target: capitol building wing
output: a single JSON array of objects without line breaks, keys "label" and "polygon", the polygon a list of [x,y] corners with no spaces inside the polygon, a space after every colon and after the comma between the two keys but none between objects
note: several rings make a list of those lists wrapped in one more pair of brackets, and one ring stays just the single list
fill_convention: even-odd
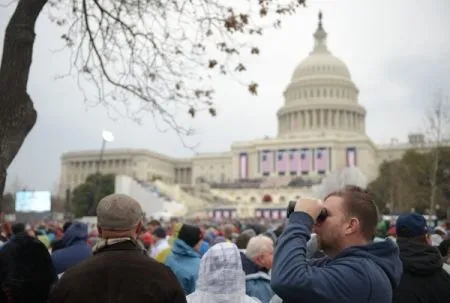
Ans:
[{"label": "capitol building wing", "polygon": [[[284,92],[284,105],[277,111],[278,130],[276,138],[266,138],[243,142],[236,142],[231,145],[230,150],[219,153],[201,153],[187,159],[179,159],[142,149],[106,149],[100,165],[101,173],[125,174],[140,180],[152,181],[157,180],[170,184],[192,185],[201,180],[211,183],[220,184],[232,183],[238,180],[249,180],[256,179],[273,180],[273,187],[286,185],[295,178],[316,179],[332,171],[350,166],[358,166],[370,181],[376,177],[379,164],[384,160],[400,158],[406,150],[424,142],[422,134],[411,135],[409,143],[384,146],[376,146],[367,135],[365,129],[366,110],[358,101],[359,90],[353,81],[349,69],[343,61],[333,55],[327,44],[327,33],[324,28],[320,13],[318,26],[313,36],[314,45],[309,55],[296,66]],[[95,173],[99,158],[99,151],[75,151],[62,154],[61,161],[60,195],[64,197],[66,190],[72,190],[84,181],[89,174]]]}]

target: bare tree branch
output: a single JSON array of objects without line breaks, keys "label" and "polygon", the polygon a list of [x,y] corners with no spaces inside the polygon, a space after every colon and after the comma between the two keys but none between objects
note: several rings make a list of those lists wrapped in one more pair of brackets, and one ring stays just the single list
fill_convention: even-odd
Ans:
[{"label": "bare tree branch", "polygon": [[[213,77],[219,75],[238,75],[246,71],[245,54],[256,55],[261,52],[258,47],[249,42],[249,36],[262,34],[267,27],[279,28],[282,16],[295,13],[298,8],[304,5],[305,0],[230,0],[192,0],[14,0],[0,6],[5,7],[17,2],[17,6],[6,28],[0,70],[0,119],[2,123],[0,130],[0,193],[3,193],[8,168],[36,121],[37,115],[27,90],[35,37],[35,22],[45,7],[51,20],[66,31],[61,37],[71,52],[71,65],[68,72],[77,76],[77,82],[86,102],[103,105],[109,110],[120,112],[119,107],[125,107],[127,116],[139,123],[141,119],[150,116],[156,121],[161,120],[164,127],[174,130],[183,142],[185,137],[193,134],[194,130],[183,122],[182,117],[187,114],[195,117],[198,112],[205,111],[214,117],[217,113],[214,104]],[[248,91],[256,96],[258,84],[252,81],[247,81]]]},{"label": "bare tree branch", "polygon": [[11,5],[16,3],[19,1],[17,0],[11,0],[11,1],[5,4],[0,4],[0,7],[4,7],[5,8],[11,6]]},{"label": "bare tree branch", "polygon": [[426,132],[428,141],[431,143],[431,156],[432,163],[430,163],[430,174],[429,178],[430,190],[429,207],[430,213],[434,213],[436,206],[436,197],[438,186],[437,182],[439,173],[439,164],[441,160],[441,148],[444,144],[448,145],[450,126],[450,104],[447,96],[445,98],[440,90],[436,95],[430,107],[426,116]]},{"label": "bare tree branch", "polygon": [[94,105],[103,105],[118,112],[118,106],[125,105],[127,116],[137,122],[148,115],[156,121],[161,121],[165,131],[173,128],[181,138],[194,134],[194,130],[183,123],[185,114],[195,117],[199,112],[206,111],[213,116],[217,114],[214,103],[213,78],[218,75],[227,75],[247,86],[250,93],[257,95],[258,84],[253,81],[244,81],[240,75],[248,69],[244,62],[246,56],[260,54],[259,48],[248,41],[250,36],[261,35],[265,29],[280,26],[282,16],[295,13],[298,8],[304,5],[304,0],[283,0],[237,1],[233,3],[223,0],[173,0],[169,1],[153,0],[49,0],[50,19],[67,30],[61,37],[72,51],[71,57],[72,65],[69,74],[76,74],[78,84],[85,97],[85,101]]}]

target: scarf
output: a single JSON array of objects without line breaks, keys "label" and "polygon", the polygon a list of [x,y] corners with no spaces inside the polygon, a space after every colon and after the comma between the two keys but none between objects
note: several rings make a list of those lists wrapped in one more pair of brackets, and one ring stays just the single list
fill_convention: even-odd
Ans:
[{"label": "scarf", "polygon": [[147,253],[143,244],[130,237],[121,237],[123,238],[119,238],[107,239],[101,238],[94,246],[92,250],[94,254],[100,251],[102,248],[116,244],[128,241],[130,241],[141,249],[144,253],[145,254]]}]

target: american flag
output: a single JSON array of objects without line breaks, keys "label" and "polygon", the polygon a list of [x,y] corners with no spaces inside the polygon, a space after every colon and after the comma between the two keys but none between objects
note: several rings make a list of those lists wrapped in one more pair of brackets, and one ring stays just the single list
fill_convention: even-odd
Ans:
[{"label": "american flag", "polygon": [[288,163],[287,155],[284,150],[280,150],[279,152],[278,150],[278,155],[277,162],[278,172],[285,172],[287,169],[287,161]]},{"label": "american flag", "polygon": [[273,163],[273,152],[271,151],[264,151],[262,154],[261,165],[263,173],[266,173],[271,172]]},{"label": "american flag", "polygon": [[300,162],[300,152],[296,150],[291,150],[289,156],[289,163],[290,171],[293,172],[298,172],[298,170]]},{"label": "american flag", "polygon": [[301,157],[300,164],[302,173],[303,172],[309,172],[310,162],[310,150],[306,149],[303,149],[301,152]]},{"label": "american flag", "polygon": [[328,154],[328,150],[325,148],[318,148],[316,152],[316,163],[315,161],[316,170],[319,172],[323,172],[327,171],[328,163],[328,158],[329,158]]},{"label": "american flag", "polygon": [[347,165],[348,167],[352,167],[357,165],[357,160],[356,149],[354,148],[347,148]]}]

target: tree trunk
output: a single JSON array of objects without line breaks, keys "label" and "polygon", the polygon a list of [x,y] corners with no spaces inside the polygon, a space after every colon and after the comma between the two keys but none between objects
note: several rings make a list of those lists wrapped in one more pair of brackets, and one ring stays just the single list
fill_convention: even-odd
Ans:
[{"label": "tree trunk", "polygon": [[36,122],[37,114],[35,110],[31,99],[27,92],[27,87],[32,59],[35,36],[34,30],[36,21],[41,11],[47,0],[19,0],[15,11],[9,22],[5,32],[3,54],[0,69],[0,213],[7,173],[7,169],[17,154],[26,137]]}]

